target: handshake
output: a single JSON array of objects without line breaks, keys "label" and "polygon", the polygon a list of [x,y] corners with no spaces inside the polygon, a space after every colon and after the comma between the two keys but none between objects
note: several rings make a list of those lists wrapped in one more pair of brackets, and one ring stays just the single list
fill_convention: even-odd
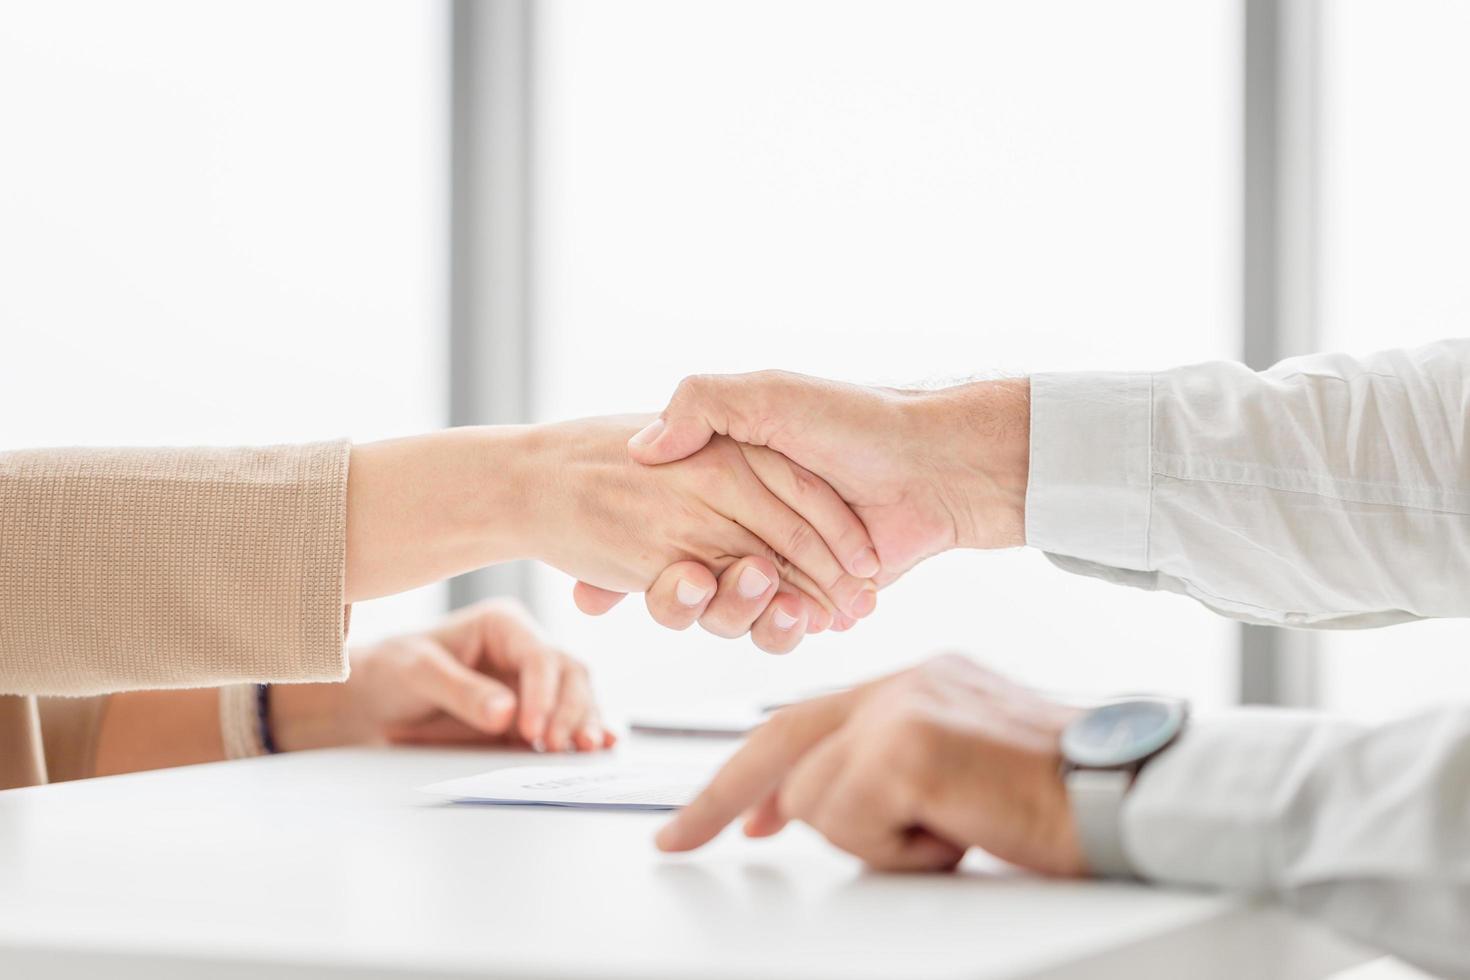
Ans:
[{"label": "handshake", "polygon": [[982,382],[927,393],[869,388],[778,372],[692,377],[682,382],[665,410],[654,420],[614,418],[578,421],[528,431],[525,460],[540,460],[548,483],[534,488],[542,528],[554,524],[574,534],[548,534],[527,554],[578,576],[574,596],[580,610],[603,614],[631,591],[644,590],[651,617],[666,627],[682,631],[695,623],[723,638],[749,634],[765,652],[788,653],[809,633],[847,629],[876,609],[878,591],[925,558],[952,548],[995,548],[1022,545],[1029,451],[1029,384],[1025,380]]}]

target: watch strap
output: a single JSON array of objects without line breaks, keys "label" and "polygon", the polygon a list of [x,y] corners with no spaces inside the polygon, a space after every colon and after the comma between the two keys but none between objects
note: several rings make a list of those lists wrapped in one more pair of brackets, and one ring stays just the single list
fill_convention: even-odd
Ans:
[{"label": "watch strap", "polygon": [[1092,874],[1098,877],[1117,878],[1137,877],[1122,845],[1122,806],[1134,777],[1133,770],[1119,770],[1071,769],[1065,777],[1071,809],[1084,857]]}]

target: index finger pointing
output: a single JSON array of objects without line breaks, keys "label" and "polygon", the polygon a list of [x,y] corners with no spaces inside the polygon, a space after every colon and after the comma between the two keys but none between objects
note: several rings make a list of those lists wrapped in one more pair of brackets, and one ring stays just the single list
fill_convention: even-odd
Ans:
[{"label": "index finger pointing", "polygon": [[776,788],[796,761],[844,722],[857,697],[857,691],[848,691],[785,708],[773,715],[723,767],[700,795],[658,832],[656,844],[663,851],[688,851],[708,842],[741,813],[757,804]]}]

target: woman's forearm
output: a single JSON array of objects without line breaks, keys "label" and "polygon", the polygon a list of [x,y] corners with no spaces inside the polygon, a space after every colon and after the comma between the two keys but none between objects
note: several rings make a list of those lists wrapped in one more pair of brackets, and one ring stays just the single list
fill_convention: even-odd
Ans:
[{"label": "woman's forearm", "polygon": [[219,715],[219,692],[213,688],[184,690],[144,691],[115,694],[110,697],[98,732],[93,775],[99,776],[218,761],[225,758]]},{"label": "woman's forearm", "polygon": [[529,431],[522,426],[458,428],[425,435],[353,446],[348,474],[345,591],[346,601],[353,602],[404,591],[487,565],[531,556],[528,506],[537,484],[524,446]]}]

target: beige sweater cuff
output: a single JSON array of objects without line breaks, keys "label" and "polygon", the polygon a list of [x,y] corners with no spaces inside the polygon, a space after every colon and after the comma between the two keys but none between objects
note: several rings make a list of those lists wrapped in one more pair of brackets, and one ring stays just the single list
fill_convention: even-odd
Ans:
[{"label": "beige sweater cuff", "polygon": [[62,449],[0,453],[0,693],[82,695],[140,689],[216,686],[233,683],[342,680],[347,674],[345,588],[347,441],[294,446],[234,449]]}]

